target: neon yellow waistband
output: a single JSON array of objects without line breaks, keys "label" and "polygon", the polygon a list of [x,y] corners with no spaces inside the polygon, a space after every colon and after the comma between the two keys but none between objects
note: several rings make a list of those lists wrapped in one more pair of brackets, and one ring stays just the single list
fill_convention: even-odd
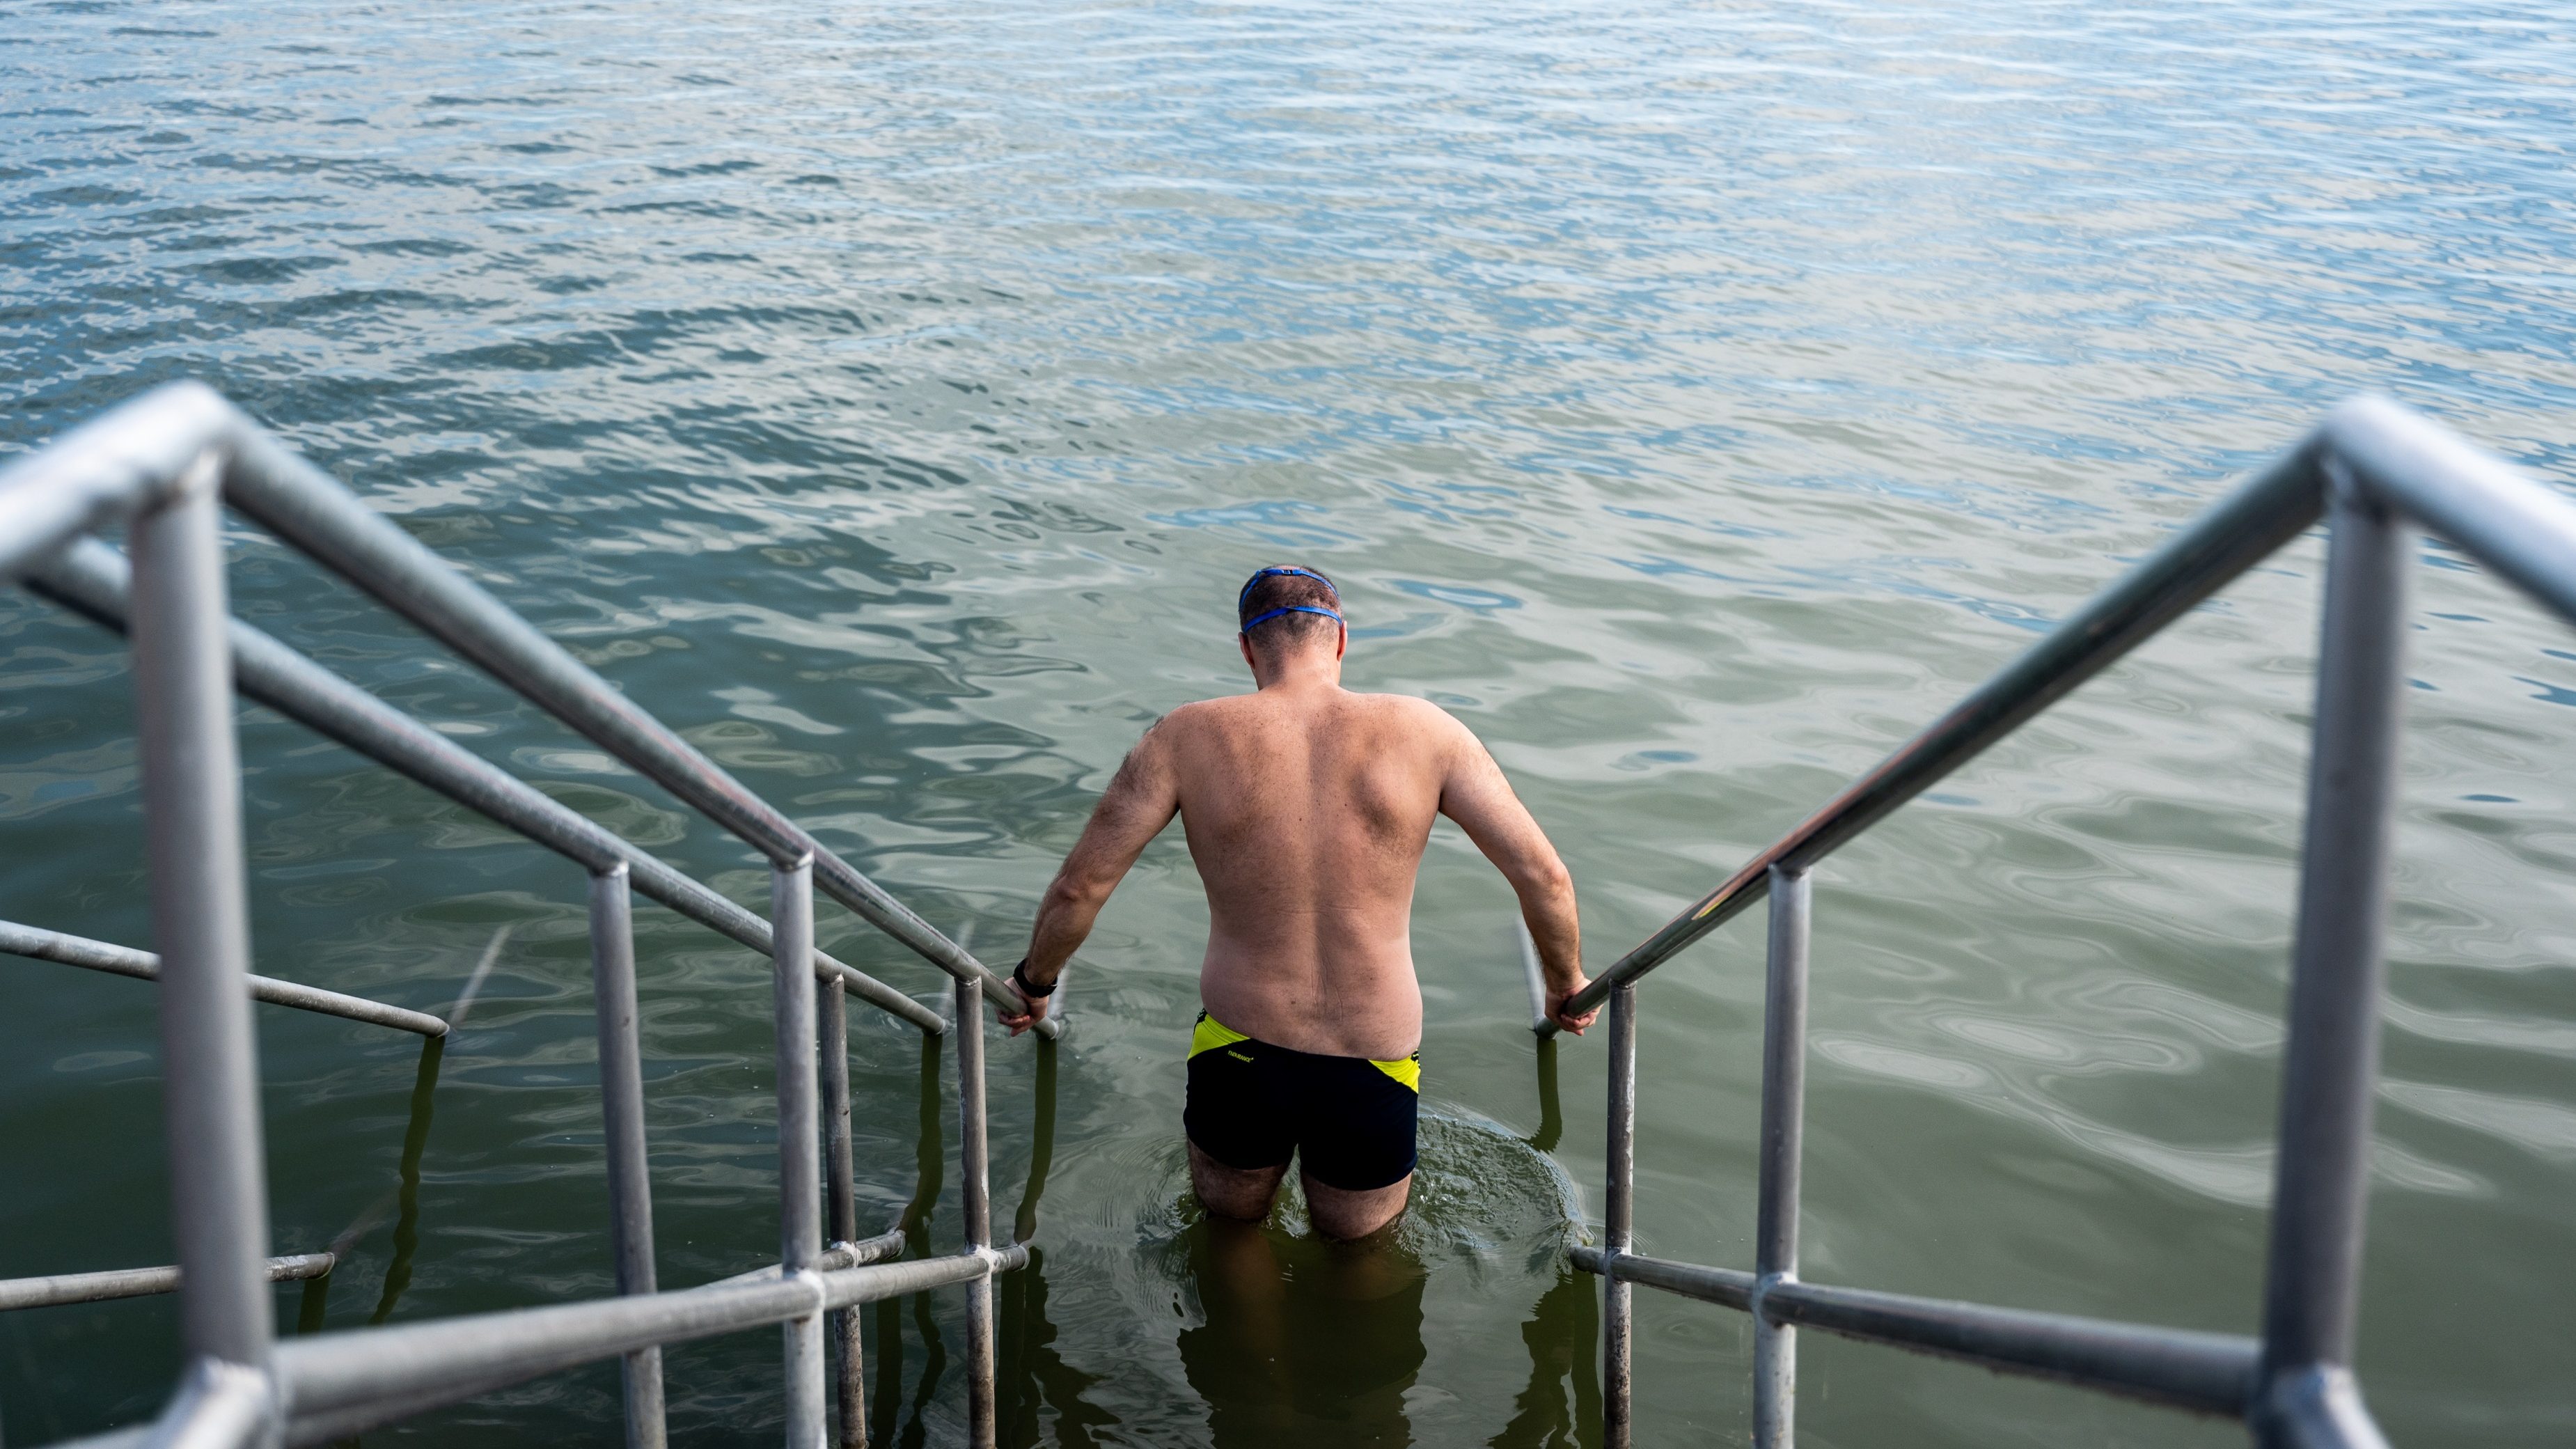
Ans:
[{"label": "neon yellow waistband", "polygon": [[[1188,1055],[1191,1059],[1205,1052],[1256,1040],[1248,1035],[1234,1030],[1203,1011],[1196,1022]],[[1389,1060],[1368,1059],[1371,1065],[1418,1095],[1421,1070],[1419,1055],[1417,1051],[1405,1058]]]}]

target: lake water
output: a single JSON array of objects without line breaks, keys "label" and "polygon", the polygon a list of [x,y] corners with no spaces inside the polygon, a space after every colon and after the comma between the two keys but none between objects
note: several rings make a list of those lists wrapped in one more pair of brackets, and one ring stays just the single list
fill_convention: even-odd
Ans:
[{"label": "lake water", "polygon": [[[1252,566],[1296,558],[1342,580],[1355,627],[1351,682],[1436,699],[1482,733],[1577,872],[1592,962],[1604,965],[1970,687],[2350,392],[2385,389],[2523,462],[2576,482],[2576,20],[2548,7],[2277,5],[1012,4],[715,4],[13,4],[0,17],[0,447],[19,452],[160,379],[200,376],[242,403],[944,926],[1012,960],[1037,891],[1135,733],[1175,703],[1242,687],[1227,608]],[[2320,552],[2310,537],[1819,871],[1805,1230],[1809,1278],[2230,1331],[2256,1324]],[[1280,1227],[1250,1245],[1210,1240],[1185,1197],[1177,1118],[1205,913],[1176,831],[1146,854],[1079,961],[1066,1046],[993,1045],[997,1213],[1035,1217],[1040,1261],[1003,1292],[1003,1417],[1010,1444],[1593,1444],[1597,1290],[1560,1265],[1568,1215],[1600,1201],[1602,1042],[1566,1043],[1545,1106],[1500,881],[1447,829],[1425,864],[1414,936],[1428,1007],[1425,1189],[1395,1247],[1355,1259]],[[2576,636],[2436,544],[2421,577],[2360,1369],[2398,1443],[2502,1446],[2576,1439],[2576,771]],[[357,1236],[317,1315],[331,1329],[597,1295],[610,1283],[579,870],[261,711],[243,724],[259,970],[445,1012],[500,929],[497,962],[416,1113],[413,1039],[266,1008],[260,1016],[277,1252]],[[148,986],[0,961],[0,1275],[169,1261]],[[115,639],[17,596],[0,608],[0,917],[148,946],[125,653]],[[661,1281],[686,1285],[764,1262],[775,1246],[765,965],[653,907],[638,915]],[[766,900],[756,860],[248,528],[232,573],[242,613],[749,903]],[[1666,968],[1643,989],[1639,1233],[1647,1252],[1750,1265],[1761,927],[1748,920]],[[2236,1444],[2239,1430],[1809,1334],[1799,1422],[1813,1445]],[[169,1299],[0,1315],[0,1419],[29,1444],[147,1415],[176,1368]],[[862,1202],[873,1225],[944,1180],[930,1241],[956,1243],[953,1112],[915,1035],[873,1016],[854,1025]],[[1731,1311],[1640,1293],[1639,1442],[1711,1443],[1746,1431],[1749,1330]],[[888,1444],[960,1441],[959,1294],[874,1310],[874,1421]],[[616,1443],[614,1369],[596,1368],[367,1435],[369,1443]],[[681,1443],[775,1443],[777,1340],[761,1332],[671,1352],[672,1421]],[[936,974],[827,908],[825,946],[925,996]]]}]

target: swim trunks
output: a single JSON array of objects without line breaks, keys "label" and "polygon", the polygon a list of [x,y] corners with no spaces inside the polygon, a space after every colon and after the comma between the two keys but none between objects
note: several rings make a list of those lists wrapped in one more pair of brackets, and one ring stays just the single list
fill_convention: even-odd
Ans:
[{"label": "swim trunks", "polygon": [[1350,1192],[1385,1188],[1411,1174],[1416,1163],[1420,1053],[1389,1061],[1308,1053],[1270,1045],[1228,1028],[1203,1011],[1197,1021],[1190,1050],[1184,1125],[1190,1141],[1219,1163],[1242,1171],[1284,1166],[1294,1153],[1302,1156],[1303,1172],[1317,1182]]}]

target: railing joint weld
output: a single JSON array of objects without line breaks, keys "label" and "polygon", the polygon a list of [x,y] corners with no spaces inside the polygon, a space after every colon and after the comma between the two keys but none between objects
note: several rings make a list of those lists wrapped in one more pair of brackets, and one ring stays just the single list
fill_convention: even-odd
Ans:
[{"label": "railing joint weld", "polygon": [[1794,1285],[1800,1281],[1794,1269],[1757,1275],[1748,1295],[1747,1310],[1754,1316],[1776,1325],[1779,1321],[1767,1313],[1767,1300],[1772,1290],[1784,1284]]}]

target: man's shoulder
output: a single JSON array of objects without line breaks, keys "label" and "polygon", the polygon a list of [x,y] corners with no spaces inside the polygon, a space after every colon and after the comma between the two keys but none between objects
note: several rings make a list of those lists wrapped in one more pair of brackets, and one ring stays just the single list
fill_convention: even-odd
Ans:
[{"label": "man's shoulder", "polygon": [[1180,743],[1213,730],[1224,731],[1243,711],[1243,702],[1250,696],[1223,696],[1179,704],[1158,718],[1145,732],[1145,737],[1168,745]]},{"label": "man's shoulder", "polygon": [[[1353,717],[1428,737],[1445,737],[1466,728],[1443,708],[1416,695],[1341,691],[1335,703],[1326,704],[1321,718],[1310,717],[1310,722],[1323,726],[1338,713],[1345,722],[1356,722]],[[1148,732],[1181,740],[1207,732],[1228,733],[1242,728],[1265,728],[1280,717],[1280,705],[1257,692],[1213,697],[1179,705],[1160,718]]]},{"label": "man's shoulder", "polygon": [[1178,704],[1160,717],[1150,729],[1157,731],[1185,730],[1206,725],[1231,713],[1247,696],[1221,696]]},{"label": "man's shoulder", "polygon": [[1425,745],[1446,745],[1467,732],[1466,727],[1445,709],[1429,700],[1407,694],[1354,692],[1348,697],[1355,711],[1412,740]]},{"label": "man's shoulder", "polygon": [[1415,695],[1396,693],[1373,693],[1351,692],[1350,697],[1364,707],[1412,718],[1455,722],[1453,715],[1436,703]]}]

